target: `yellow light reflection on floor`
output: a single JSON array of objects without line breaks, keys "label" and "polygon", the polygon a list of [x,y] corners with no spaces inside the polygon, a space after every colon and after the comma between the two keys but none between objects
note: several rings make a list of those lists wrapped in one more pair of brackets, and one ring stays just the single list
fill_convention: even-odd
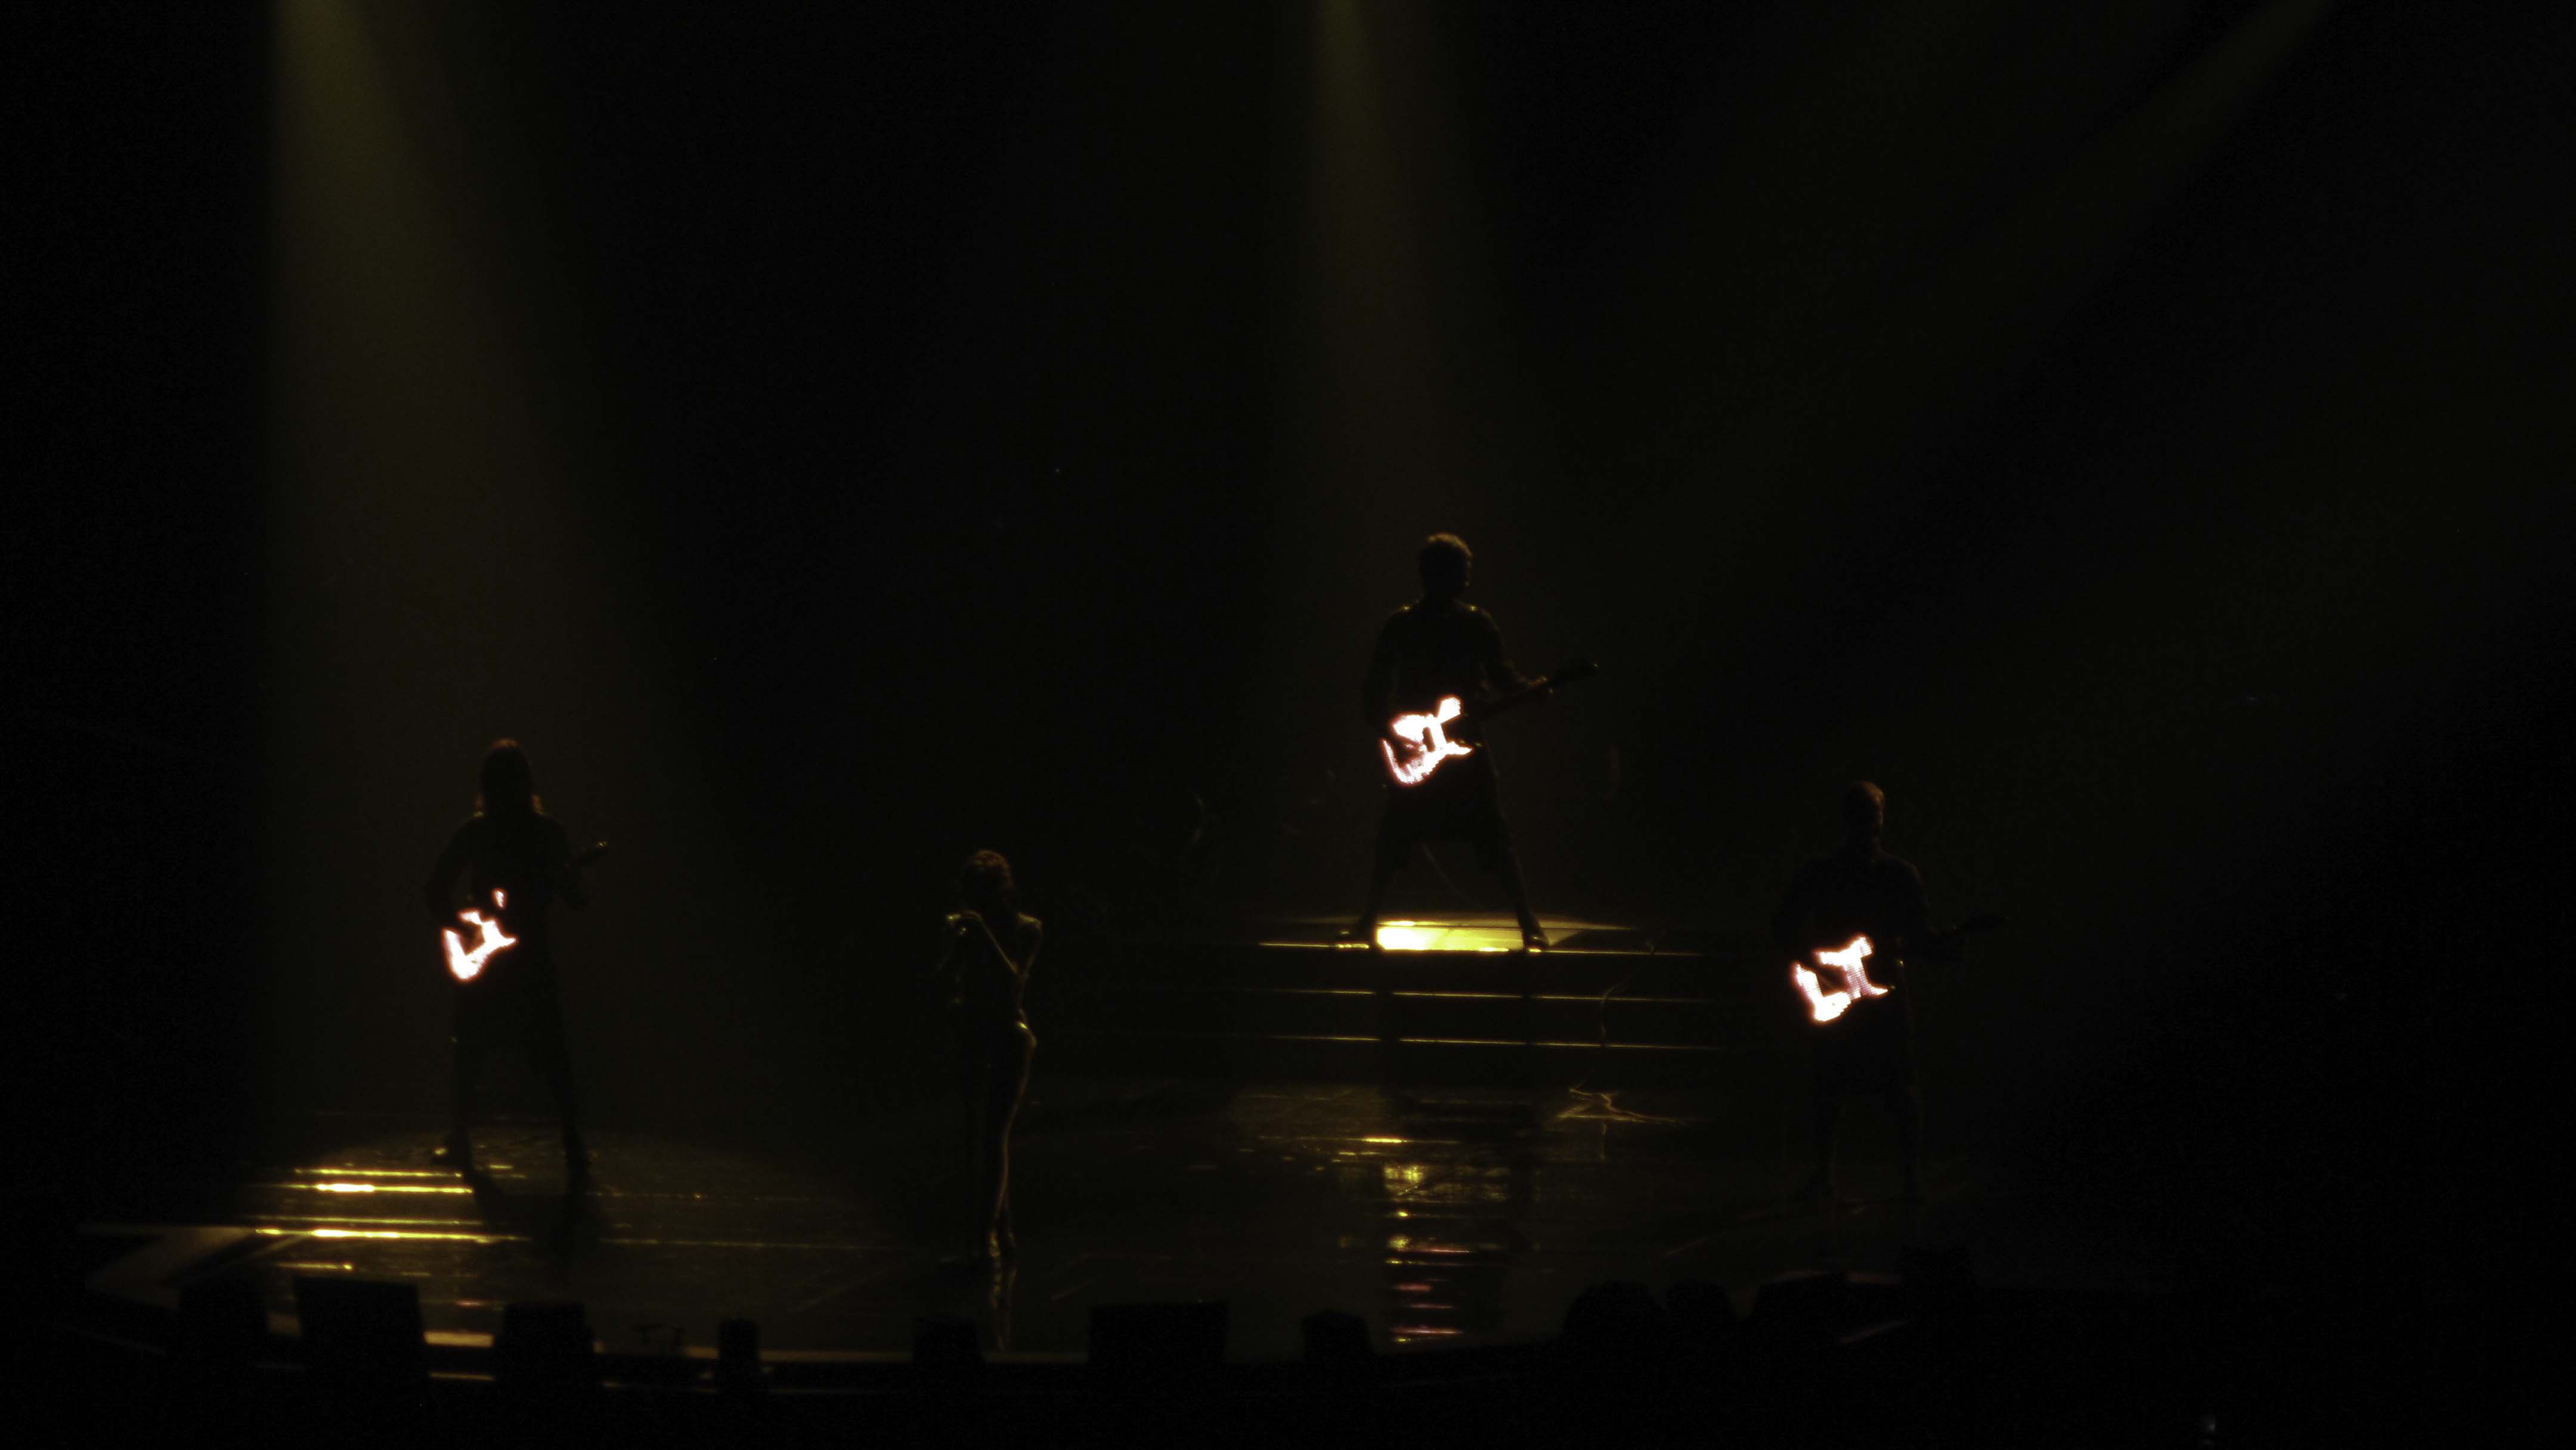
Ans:
[{"label": "yellow light reflection on floor", "polygon": [[253,1232],[270,1237],[303,1236],[327,1239],[359,1239],[462,1242],[493,1244],[528,1241],[522,1236],[407,1230],[361,1229],[327,1227],[313,1228],[291,1228],[273,1225],[254,1226]]},{"label": "yellow light reflection on floor", "polygon": [[310,1184],[276,1185],[282,1187],[329,1193],[367,1193],[469,1195],[473,1189],[461,1184],[379,1184],[345,1181],[330,1181]]},{"label": "yellow light reflection on floor", "polygon": [[454,1232],[436,1232],[409,1230],[386,1230],[317,1228],[310,1231],[315,1238],[354,1238],[392,1240],[469,1242],[481,1244],[491,1244],[510,1241],[508,1236]]},{"label": "yellow light reflection on floor", "polygon": [[[426,1330],[423,1336],[425,1342],[431,1345],[450,1348],[487,1349],[493,1345],[492,1334],[470,1331],[442,1330]],[[443,1377],[489,1381],[490,1375],[433,1371],[433,1378]]]},{"label": "yellow light reflection on floor", "polygon": [[[1295,921],[1299,935],[1262,938],[1255,944],[1269,950],[1367,951],[1372,947],[1389,952],[1508,953],[1520,951],[1523,944],[1515,917],[1497,913],[1465,913],[1438,919],[1403,919],[1380,922],[1371,942],[1349,939],[1341,922],[1309,917]],[[1538,919],[1554,950],[1566,950],[1582,956],[1654,956],[1652,945],[1632,941],[1615,947],[1598,941],[1575,949],[1565,946],[1569,939],[1625,930],[1608,924],[1575,918],[1542,916]]]},{"label": "yellow light reflection on floor", "polygon": [[1430,922],[1405,920],[1380,923],[1376,940],[1382,950],[1500,953],[1518,950],[1523,944],[1516,924]]},{"label": "yellow light reflection on floor", "polygon": [[459,1227],[470,1225],[478,1220],[459,1217],[352,1217],[348,1215],[273,1213],[265,1216],[272,1221],[280,1223],[302,1223],[328,1225],[359,1224],[392,1226]]},{"label": "yellow light reflection on floor", "polygon": [[[328,1177],[341,1180],[374,1179],[442,1179],[453,1180],[458,1176],[453,1170],[407,1170],[340,1165],[319,1167],[295,1167],[288,1170],[295,1175]],[[491,1162],[480,1165],[485,1172],[512,1172],[513,1164]]]}]

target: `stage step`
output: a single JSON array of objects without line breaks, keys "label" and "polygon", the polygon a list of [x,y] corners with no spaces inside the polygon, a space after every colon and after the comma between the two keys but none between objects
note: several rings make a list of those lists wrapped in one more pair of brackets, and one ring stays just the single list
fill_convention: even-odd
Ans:
[{"label": "stage step", "polygon": [[1393,1080],[1442,1083],[1591,1081],[1600,1086],[1682,1086],[1747,1075],[1775,1077],[1796,1043],[1785,994],[1768,992],[1742,957],[1642,952],[1373,951],[1300,942],[1183,943],[1137,947],[1085,975],[1042,1032],[1051,1067],[1061,1070],[1359,1081]]}]

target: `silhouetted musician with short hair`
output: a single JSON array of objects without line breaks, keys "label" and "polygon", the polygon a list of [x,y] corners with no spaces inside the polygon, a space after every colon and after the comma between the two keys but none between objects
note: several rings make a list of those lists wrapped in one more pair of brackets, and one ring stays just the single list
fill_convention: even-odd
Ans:
[{"label": "silhouetted musician with short hair", "polygon": [[[1530,684],[1510,662],[1492,616],[1460,599],[1470,580],[1473,554],[1458,536],[1442,532],[1427,539],[1416,556],[1423,597],[1395,611],[1380,631],[1363,686],[1362,705],[1373,734],[1383,734],[1399,713],[1430,713],[1446,695],[1471,704]],[[1479,745],[1472,754],[1451,759],[1414,785],[1389,784],[1364,906],[1349,935],[1373,941],[1386,889],[1419,842],[1462,839],[1472,844],[1482,865],[1498,876],[1518,920],[1525,946],[1545,947],[1545,937],[1531,908],[1499,801],[1498,776],[1490,746]]]},{"label": "silhouetted musician with short hair", "polygon": [[462,1173],[475,1172],[471,1136],[474,1078],[482,1056],[491,1045],[516,1039],[545,1078],[558,1105],[568,1173],[575,1187],[587,1181],[588,1161],[578,1121],[578,1103],[568,1056],[549,926],[550,907],[557,899],[576,909],[586,905],[577,863],[562,825],[542,810],[528,758],[516,741],[495,741],[481,760],[476,813],[455,830],[424,887],[424,902],[435,924],[473,941],[480,932],[461,918],[456,893],[464,886],[467,910],[495,922],[512,944],[493,952],[469,980],[454,980],[453,1098],[445,1158]]},{"label": "silhouetted musician with short hair", "polygon": [[1913,1069],[1911,996],[1904,983],[1906,957],[1940,951],[1919,871],[1883,848],[1884,795],[1876,785],[1862,780],[1847,788],[1841,804],[1846,839],[1838,850],[1806,864],[1795,876],[1771,924],[1774,945],[1820,975],[1817,953],[1841,949],[1857,935],[1869,938],[1865,973],[1888,994],[1854,1000],[1833,1020],[1814,1024],[1814,1173],[1801,1195],[1831,1200],[1834,1183],[1832,1141],[1841,1101],[1855,1093],[1880,1097],[1895,1119],[1906,1198],[1918,1201],[1921,1104]]}]

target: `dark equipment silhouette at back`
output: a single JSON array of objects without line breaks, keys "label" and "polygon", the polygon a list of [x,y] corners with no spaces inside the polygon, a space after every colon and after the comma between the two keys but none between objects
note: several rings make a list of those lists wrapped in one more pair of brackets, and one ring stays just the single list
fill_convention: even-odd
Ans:
[{"label": "dark equipment silhouette at back", "polygon": [[[545,1078],[558,1106],[569,1179],[576,1189],[587,1182],[589,1167],[564,1029],[549,921],[556,900],[576,909],[587,905],[579,868],[606,850],[596,845],[576,855],[561,824],[543,811],[528,758],[516,741],[502,739],[491,746],[481,762],[476,813],[455,830],[423,888],[424,903],[435,925],[447,934],[454,1005],[452,1115],[444,1156],[459,1172],[475,1172],[471,1135],[475,1074],[487,1049],[516,1040]],[[458,959],[457,940],[488,949],[479,959]]]}]

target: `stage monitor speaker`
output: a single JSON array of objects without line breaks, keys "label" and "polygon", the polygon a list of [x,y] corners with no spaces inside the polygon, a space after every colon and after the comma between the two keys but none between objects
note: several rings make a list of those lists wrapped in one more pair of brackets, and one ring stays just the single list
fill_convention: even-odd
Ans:
[{"label": "stage monitor speaker", "polygon": [[1911,1307],[1899,1282],[1882,1275],[1811,1272],[1784,1276],[1763,1284],[1757,1291],[1747,1329],[1759,1338],[1780,1345],[1821,1345],[1906,1316]]},{"label": "stage monitor speaker", "polygon": [[174,1357],[183,1362],[209,1367],[248,1367],[266,1344],[268,1332],[266,1306],[255,1282],[238,1272],[221,1274],[184,1285],[178,1294],[178,1323]]},{"label": "stage monitor speaker", "polygon": [[426,1351],[417,1287],[409,1283],[384,1283],[328,1276],[297,1276],[293,1285],[306,1367],[318,1382],[342,1389],[375,1391],[417,1389],[426,1381]]},{"label": "stage monitor speaker", "polygon": [[971,1371],[984,1363],[977,1327],[972,1321],[950,1317],[916,1317],[913,1331],[913,1359],[916,1366],[926,1371],[948,1373]]},{"label": "stage monitor speaker", "polygon": [[1672,1348],[1671,1326],[1665,1310],[1641,1282],[1609,1281],[1584,1289],[1568,1307],[1561,1334],[1566,1348],[1582,1359],[1619,1367],[1637,1367]]},{"label": "stage monitor speaker", "polygon": [[1309,1364],[1350,1364],[1369,1361],[1374,1353],[1366,1321],[1359,1316],[1345,1311],[1327,1310],[1307,1316],[1302,1322],[1304,1358]]},{"label": "stage monitor speaker", "polygon": [[1229,1309],[1225,1300],[1179,1303],[1094,1306],[1090,1313],[1088,1340],[1089,1360],[1096,1369],[1123,1374],[1164,1374],[1212,1370],[1224,1363]]},{"label": "stage monitor speaker", "polygon": [[1976,1298],[1977,1285],[1970,1251],[1965,1245],[1942,1250],[1907,1249],[1902,1257],[1900,1273],[1907,1294],[1918,1313],[1952,1317],[1972,1306]]},{"label": "stage monitor speaker", "polygon": [[4,1234],[12,1252],[0,1256],[0,1297],[25,1313],[51,1315],[62,1311],[78,1297],[85,1275],[127,1249],[141,1246],[150,1239],[80,1234],[70,1196],[59,1188],[0,1191],[0,1234]]},{"label": "stage monitor speaker", "polygon": [[584,1306],[578,1302],[534,1301],[506,1304],[501,1329],[494,1342],[495,1382],[506,1387],[535,1390],[577,1389],[597,1384],[595,1349]]},{"label": "stage monitor speaker", "polygon": [[1680,1280],[1667,1287],[1664,1299],[1665,1311],[1677,1340],[1683,1344],[1702,1347],[1725,1343],[1733,1338],[1738,1320],[1728,1290],[1703,1280]]},{"label": "stage monitor speaker", "polygon": [[760,1352],[760,1339],[758,1324],[751,1319],[737,1317],[722,1320],[718,1329],[719,1356],[716,1372],[717,1386],[724,1391],[739,1392],[763,1389],[765,1382]]}]

